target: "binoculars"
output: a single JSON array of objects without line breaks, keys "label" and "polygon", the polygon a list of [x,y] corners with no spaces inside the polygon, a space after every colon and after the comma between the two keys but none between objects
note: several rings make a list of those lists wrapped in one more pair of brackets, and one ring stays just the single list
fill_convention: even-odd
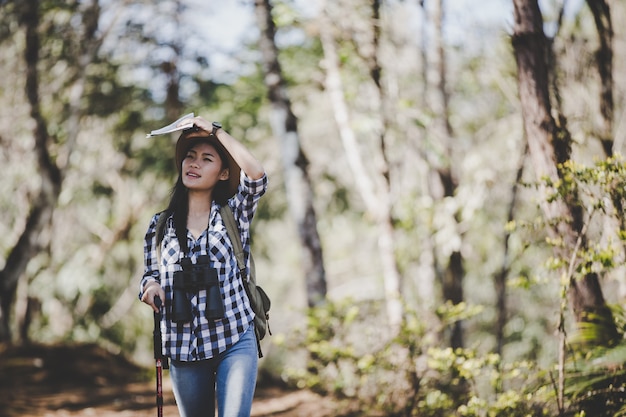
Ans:
[{"label": "binoculars", "polygon": [[196,292],[200,290],[206,290],[207,294],[206,318],[210,320],[216,320],[224,317],[224,308],[219,286],[219,281],[217,271],[209,266],[209,255],[200,255],[196,263],[192,263],[190,258],[186,257],[181,260],[180,264],[182,270],[174,272],[173,281],[172,320],[177,323],[186,323],[192,320],[191,304],[187,294],[191,292]]}]

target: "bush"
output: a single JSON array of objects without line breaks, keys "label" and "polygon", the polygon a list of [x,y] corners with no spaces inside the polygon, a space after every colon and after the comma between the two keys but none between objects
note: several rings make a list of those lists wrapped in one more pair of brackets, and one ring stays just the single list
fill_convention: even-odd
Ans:
[{"label": "bush", "polygon": [[306,369],[292,370],[287,374],[290,381],[301,387],[306,387],[324,395],[332,395],[349,403],[342,415],[428,416],[551,416],[547,401],[553,391],[547,380],[545,372],[535,369],[531,362],[502,363],[501,358],[494,354],[481,355],[471,349],[454,349],[437,347],[435,338],[426,332],[427,328],[415,312],[408,314],[398,337],[390,338],[382,329],[386,329],[378,303],[356,304],[348,299],[312,309],[308,313],[308,327],[300,332],[294,340],[296,347],[307,349],[309,354]]}]

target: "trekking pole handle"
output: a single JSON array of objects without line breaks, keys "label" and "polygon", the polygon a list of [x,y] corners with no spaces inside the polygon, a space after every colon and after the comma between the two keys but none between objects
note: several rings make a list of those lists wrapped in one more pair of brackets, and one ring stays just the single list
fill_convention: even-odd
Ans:
[{"label": "trekking pole handle", "polygon": [[159,296],[155,296],[154,301],[155,306],[158,308],[158,312],[154,312],[154,328],[153,333],[154,353],[154,357],[156,361],[156,393],[157,417],[163,417],[163,401],[162,378],[162,369],[164,369],[164,361],[167,368],[167,362],[162,353],[162,342],[160,325],[161,317],[161,309],[162,303]]},{"label": "trekking pole handle", "polygon": [[154,359],[159,359],[163,358],[162,349],[162,343],[160,323],[161,319],[161,313],[160,311],[162,304],[161,300],[159,296],[155,296],[154,303],[159,310],[159,312],[154,312],[154,328],[153,333],[154,355]]}]

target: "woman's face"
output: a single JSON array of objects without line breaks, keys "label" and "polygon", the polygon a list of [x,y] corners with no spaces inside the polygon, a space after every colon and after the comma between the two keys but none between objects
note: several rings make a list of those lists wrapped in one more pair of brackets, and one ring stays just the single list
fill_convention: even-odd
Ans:
[{"label": "woman's face", "polygon": [[202,142],[191,147],[188,151],[182,162],[182,168],[181,172],[183,184],[189,189],[200,191],[213,189],[219,181],[226,180],[230,177],[228,168],[223,168],[223,161],[213,145]]}]

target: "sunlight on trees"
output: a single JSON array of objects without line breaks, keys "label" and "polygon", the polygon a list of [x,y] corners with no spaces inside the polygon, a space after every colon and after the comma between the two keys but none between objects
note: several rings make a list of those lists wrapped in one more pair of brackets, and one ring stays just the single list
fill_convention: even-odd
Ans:
[{"label": "sunlight on trees", "polygon": [[[253,149],[268,171],[270,188],[258,211],[253,237],[258,280],[272,297],[272,336],[264,340],[263,372],[267,377],[349,401],[344,412],[366,410],[377,415],[436,415],[453,409],[459,415],[556,415],[606,404],[607,413],[624,409],[613,386],[624,387],[623,321],[624,279],[624,150],[625,38],[626,6],[620,2],[540,2],[534,26],[524,24],[522,12],[533,0],[490,1],[487,5],[457,1],[270,1],[276,34],[265,33],[275,56],[259,48],[260,27],[254,17],[254,3],[242,3],[236,13],[223,14],[201,1],[74,2],[0,1],[0,101],[6,110],[0,117],[0,161],[2,165],[0,234],[0,343],[94,342],[146,364],[151,358],[151,313],[136,298],[142,270],[142,237],[151,214],[163,209],[174,174],[172,137],[145,139],[145,133],[189,110],[220,121]],[[294,193],[308,187],[309,199],[300,201]],[[289,215],[295,204],[304,210],[297,216]]]}]

